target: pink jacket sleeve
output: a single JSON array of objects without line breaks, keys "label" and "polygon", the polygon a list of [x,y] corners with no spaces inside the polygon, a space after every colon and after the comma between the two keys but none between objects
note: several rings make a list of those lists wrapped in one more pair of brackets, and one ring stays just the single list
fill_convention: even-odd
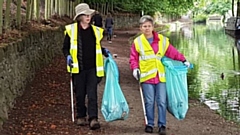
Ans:
[{"label": "pink jacket sleeve", "polygon": [[131,47],[130,53],[130,57],[129,64],[130,62],[130,67],[133,71],[135,68],[139,68],[139,54],[136,50],[134,42]]},{"label": "pink jacket sleeve", "polygon": [[174,60],[182,61],[182,62],[186,60],[184,56],[184,55],[179,52],[177,52],[179,51],[170,44],[165,54],[165,56],[166,56]]}]

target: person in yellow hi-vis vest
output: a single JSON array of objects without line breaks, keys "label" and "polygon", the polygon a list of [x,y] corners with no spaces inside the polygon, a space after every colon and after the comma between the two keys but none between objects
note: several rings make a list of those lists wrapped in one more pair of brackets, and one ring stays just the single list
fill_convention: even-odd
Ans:
[{"label": "person in yellow hi-vis vest", "polygon": [[[76,116],[77,120],[76,121],[77,125],[84,126],[89,124],[90,129],[94,130],[100,128],[100,124],[98,121],[98,117],[97,86],[101,79],[104,75],[104,69],[103,54],[106,58],[110,52],[106,49],[101,47],[100,41],[103,37],[103,29],[99,27],[90,24],[91,18],[95,10],[89,8],[89,5],[85,3],[79,3],[75,8],[76,16],[74,17],[75,23],[71,24],[65,26],[65,37],[63,47],[63,53],[67,60],[67,68],[68,72],[72,73],[73,80],[76,99],[76,106],[77,112]],[[86,94],[88,97],[88,103],[86,108],[85,104],[85,100]]]},{"label": "person in yellow hi-vis vest", "polygon": [[160,135],[166,135],[166,85],[165,72],[164,67],[161,61],[162,56],[166,56],[172,59],[182,61],[189,68],[190,64],[181,53],[178,52],[169,42],[168,38],[154,31],[153,32],[154,26],[154,21],[152,17],[148,15],[143,15],[139,21],[140,25],[141,35],[135,38],[131,48],[130,59],[130,65],[133,72],[133,76],[140,82],[142,90],[143,90],[144,104],[145,105],[144,110],[146,110],[146,120],[145,118],[146,123],[145,132],[149,133],[153,133],[154,121],[154,112],[155,102],[157,103],[158,117],[158,126],[159,130],[158,131]]}]

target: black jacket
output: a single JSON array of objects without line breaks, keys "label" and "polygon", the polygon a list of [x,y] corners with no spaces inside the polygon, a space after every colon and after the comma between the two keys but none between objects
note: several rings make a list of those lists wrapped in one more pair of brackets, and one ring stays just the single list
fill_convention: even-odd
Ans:
[{"label": "black jacket", "polygon": [[98,26],[99,27],[103,27],[102,18],[103,17],[99,14],[95,14],[93,17],[94,25]]},{"label": "black jacket", "polygon": [[[90,25],[90,27],[84,30],[79,27],[78,26],[78,38],[77,43],[78,49],[77,56],[79,64],[79,66],[81,70],[85,69],[96,68],[96,38],[92,27]],[[63,45],[62,50],[65,57],[67,57],[69,54],[70,56],[70,37],[67,33],[65,36]],[[108,57],[108,54],[106,53],[106,49],[102,47],[102,52],[105,57]],[[83,33],[84,37],[82,35]],[[79,26],[79,22],[78,25]]]}]

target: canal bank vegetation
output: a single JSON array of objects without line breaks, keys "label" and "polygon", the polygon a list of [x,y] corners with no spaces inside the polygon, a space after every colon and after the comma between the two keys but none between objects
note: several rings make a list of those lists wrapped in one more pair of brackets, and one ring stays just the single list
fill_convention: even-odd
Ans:
[{"label": "canal bank vegetation", "polygon": [[225,19],[226,13],[230,11],[232,7],[232,0],[211,0],[207,1],[203,0],[201,0],[197,2],[194,2],[194,6],[192,10],[193,20],[196,23],[206,23],[207,19],[212,15],[221,16],[223,16],[223,22]]},{"label": "canal bank vegetation", "polygon": [[154,15],[157,11],[163,13],[161,14],[177,17],[191,9],[193,5],[193,0],[187,0],[183,1],[179,0],[162,0],[160,3],[159,0],[126,0],[0,0],[0,35],[14,29],[21,30],[24,25],[29,24],[29,22],[40,23],[47,25],[51,22],[51,18],[56,18],[68,17],[73,18],[75,10],[74,7],[78,4],[82,2],[89,3],[90,7],[98,10],[104,17],[107,13],[118,14],[139,14],[139,16],[142,14],[147,14]]}]

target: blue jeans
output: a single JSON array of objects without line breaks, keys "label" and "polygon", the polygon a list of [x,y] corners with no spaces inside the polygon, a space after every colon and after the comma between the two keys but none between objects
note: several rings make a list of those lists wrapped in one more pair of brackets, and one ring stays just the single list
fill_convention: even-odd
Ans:
[{"label": "blue jeans", "polygon": [[166,126],[166,105],[167,107],[166,100],[166,83],[150,84],[146,83],[142,83],[141,85],[143,90],[143,94],[145,103],[145,107],[148,123],[147,125],[153,127],[154,127],[154,118],[155,102],[155,100],[157,104],[158,116],[158,127],[165,126]]},{"label": "blue jeans", "polygon": [[112,30],[113,32],[112,27],[107,27],[107,36],[108,40],[112,41],[111,40],[112,36]]}]

